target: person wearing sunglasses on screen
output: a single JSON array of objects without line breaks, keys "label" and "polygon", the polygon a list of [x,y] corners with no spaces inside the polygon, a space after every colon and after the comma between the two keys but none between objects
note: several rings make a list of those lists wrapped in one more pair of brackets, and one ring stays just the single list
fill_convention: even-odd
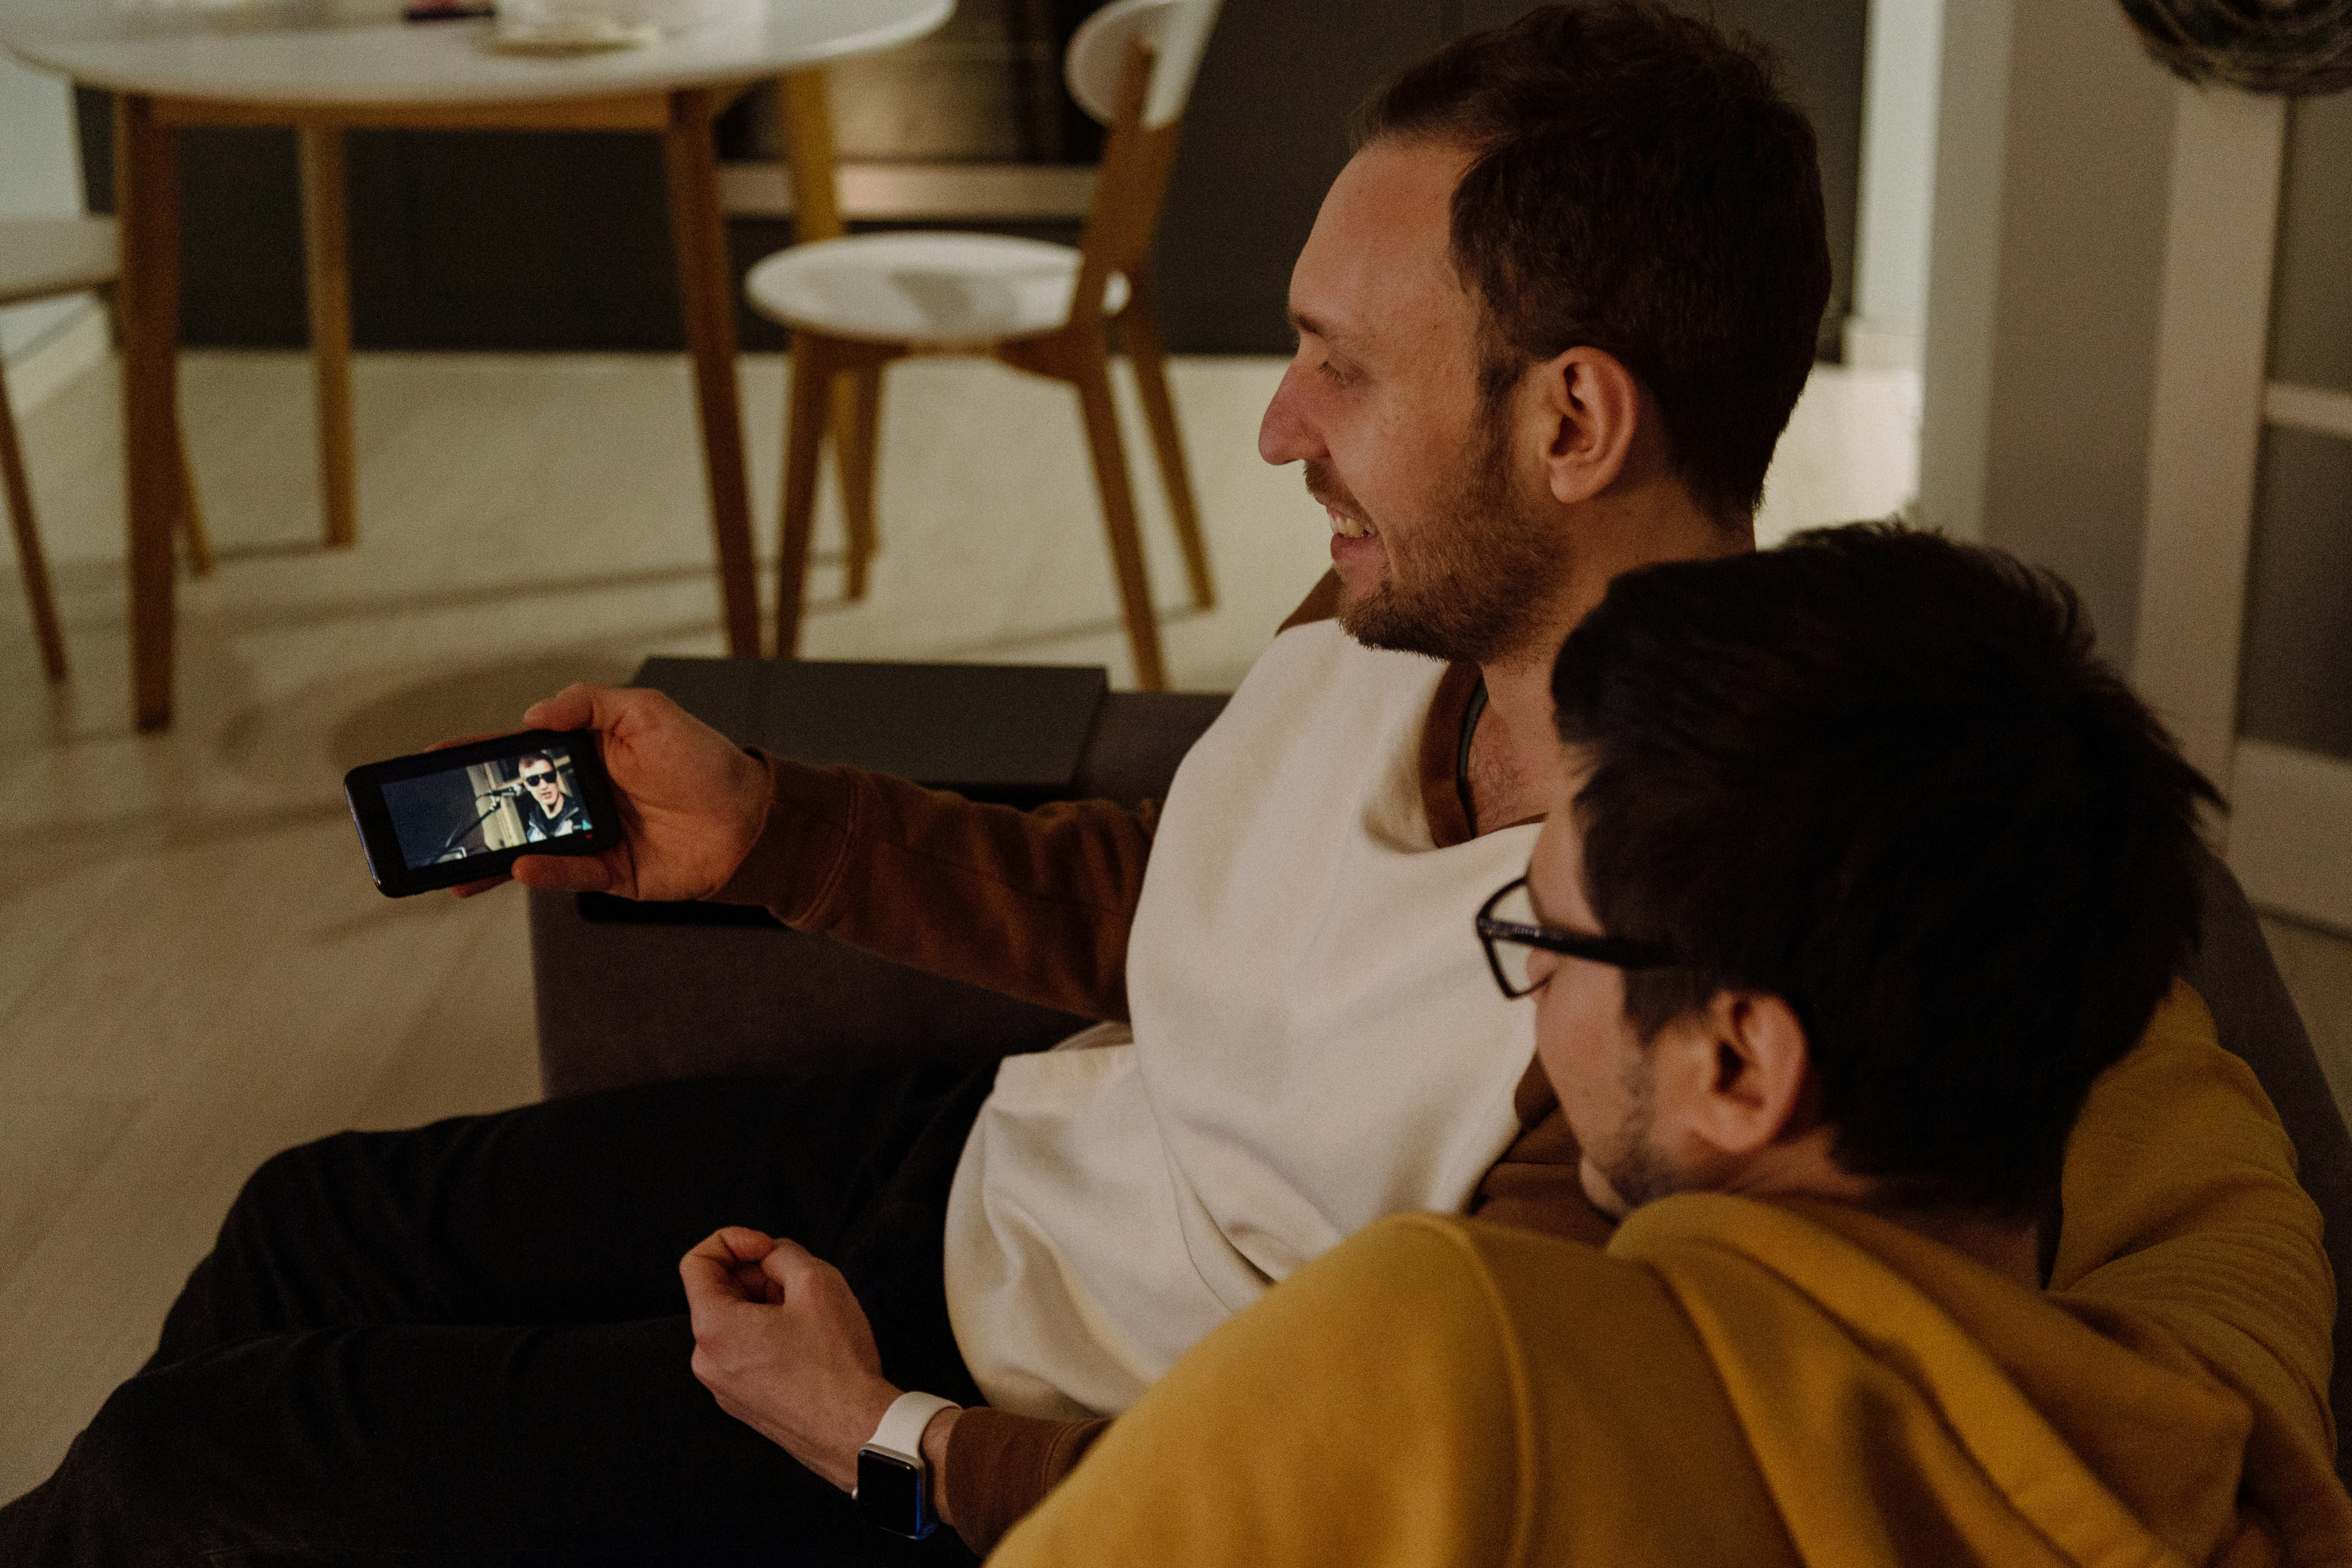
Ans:
[{"label": "person wearing sunglasses on screen", "polygon": [[553,757],[543,752],[528,753],[519,760],[519,779],[526,802],[520,807],[526,842],[538,842],[587,829],[588,822],[583,805],[567,788]]}]

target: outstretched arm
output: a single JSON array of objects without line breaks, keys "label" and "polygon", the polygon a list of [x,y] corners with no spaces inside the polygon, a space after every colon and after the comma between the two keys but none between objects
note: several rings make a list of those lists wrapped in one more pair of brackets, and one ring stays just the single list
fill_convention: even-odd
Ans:
[{"label": "outstretched arm", "polygon": [[817,767],[761,755],[769,774],[768,809],[756,842],[731,879],[712,895],[720,901],[760,904],[793,929],[825,934],[893,962],[1100,1020],[1126,1018],[1125,963],[1129,931],[1140,892],[1157,812],[1099,801],[1058,803],[1030,811],[975,803],[887,775],[848,767]]},{"label": "outstretched arm", "polygon": [[[741,750],[658,691],[577,685],[530,708],[524,723],[539,729],[596,729],[622,818],[623,842],[597,857],[525,856],[513,865],[513,879],[541,889],[604,892],[646,900],[703,900],[763,905],[793,928],[824,933],[887,959],[1084,1016],[1124,1019],[1126,944],[1156,821],[1156,807],[1076,801],[1025,812],[982,804],[854,767],[814,767]],[[472,894],[497,884],[494,879],[458,889]]]}]

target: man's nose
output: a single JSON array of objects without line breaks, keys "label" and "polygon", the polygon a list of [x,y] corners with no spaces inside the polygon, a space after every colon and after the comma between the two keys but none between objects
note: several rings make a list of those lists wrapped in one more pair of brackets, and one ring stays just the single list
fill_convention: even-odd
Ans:
[{"label": "man's nose", "polygon": [[1257,443],[1262,460],[1276,466],[1323,456],[1321,442],[1302,406],[1303,397],[1297,384],[1300,373],[1295,360],[1286,369],[1263,416]]}]

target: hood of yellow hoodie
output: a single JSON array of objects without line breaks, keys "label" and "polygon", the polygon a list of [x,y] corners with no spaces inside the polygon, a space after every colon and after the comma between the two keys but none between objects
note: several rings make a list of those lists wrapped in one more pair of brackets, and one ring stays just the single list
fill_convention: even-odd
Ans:
[{"label": "hood of yellow hoodie", "polygon": [[1913,1560],[2105,1565],[2205,1563],[2240,1534],[2239,1486],[2252,1415],[2247,1404],[2153,1325],[2086,1322],[1971,1259],[1882,1218],[1844,1205],[1685,1194],[1643,1206],[1622,1226],[1607,1250],[1657,1274],[1706,1344],[1801,1554],[1812,1565]]}]

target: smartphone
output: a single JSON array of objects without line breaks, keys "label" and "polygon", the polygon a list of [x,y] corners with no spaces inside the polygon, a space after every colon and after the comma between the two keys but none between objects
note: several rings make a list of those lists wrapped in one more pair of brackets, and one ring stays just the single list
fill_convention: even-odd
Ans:
[{"label": "smartphone", "polygon": [[593,730],[556,732],[542,729],[353,768],[344,778],[346,796],[377,889],[387,897],[403,897],[502,874],[523,854],[594,854],[621,842],[619,816]]}]

